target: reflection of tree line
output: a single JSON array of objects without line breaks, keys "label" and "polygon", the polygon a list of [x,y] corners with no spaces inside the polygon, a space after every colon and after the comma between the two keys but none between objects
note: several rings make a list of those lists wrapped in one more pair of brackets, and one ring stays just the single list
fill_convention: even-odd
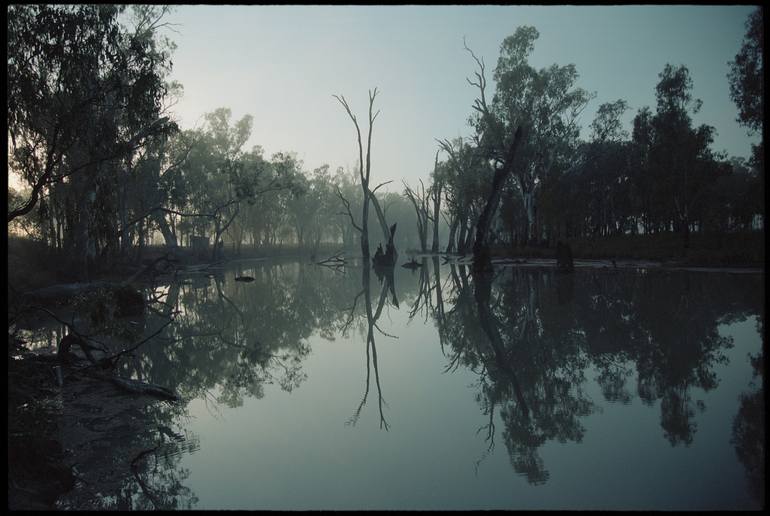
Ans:
[{"label": "reflection of tree line", "polygon": [[[587,371],[592,368],[606,401],[628,403],[632,397],[629,381],[637,373],[636,393],[646,405],[661,401],[661,428],[672,445],[691,443],[696,430],[694,413],[705,408],[692,398],[692,389],[712,390],[718,383],[714,367],[726,360],[723,352],[733,344],[718,334],[717,326],[758,314],[763,301],[759,282],[751,276],[711,275],[707,277],[689,273],[590,271],[569,275],[519,268],[499,269],[494,278],[454,265],[445,266],[443,279],[437,257],[411,273],[397,269],[400,301],[413,317],[434,319],[449,371],[464,366],[478,374],[478,401],[489,422],[484,428],[490,452],[494,446],[496,413],[504,425],[502,436],[514,469],[533,483],[547,482],[548,472],[538,449],[548,441],[580,441],[585,431],[580,420],[596,408],[583,389]],[[310,350],[305,341],[315,331],[328,340],[357,326],[366,342],[366,384],[362,400],[348,423],[355,424],[369,394],[373,368],[381,426],[386,428],[374,331],[392,338],[377,325],[386,306],[399,307],[393,274],[374,271],[380,285],[377,289],[368,269],[351,269],[344,276],[322,268],[296,264],[249,268],[256,281],[245,285],[220,277],[191,284],[172,284],[156,291],[162,302],[154,305],[159,313],[145,318],[146,333],[161,325],[153,320],[181,311],[156,341],[141,348],[132,361],[126,361],[120,374],[167,386],[189,399],[219,388],[218,401],[234,407],[241,404],[244,396],[261,397],[264,383],[278,382],[283,389],[293,389],[305,378],[300,365]],[[758,393],[746,394],[734,428],[736,449],[754,484],[764,473],[755,451],[763,445],[763,415]],[[158,492],[175,492],[170,486]]]},{"label": "reflection of tree line", "polygon": [[[190,279],[157,287],[147,292],[148,314],[137,322],[115,321],[116,326],[128,324],[134,330],[130,340],[151,335],[166,324],[159,334],[120,363],[116,372],[123,377],[129,377],[171,388],[187,400],[199,397],[211,400],[213,390],[217,390],[216,401],[233,407],[241,405],[245,396],[262,397],[264,384],[276,382],[286,391],[297,387],[305,377],[300,365],[310,350],[305,341],[314,331],[331,340],[346,322],[352,293],[360,285],[352,274],[342,276],[316,267],[297,264],[284,264],[248,270],[257,280],[249,284],[236,283],[221,274],[211,278]],[[62,499],[60,507],[102,509],[191,508],[198,500],[182,483],[189,473],[177,466],[182,453],[197,448],[197,438],[182,437],[184,407],[165,404],[115,404],[108,413],[89,413],[89,389],[101,387],[85,382],[74,395],[67,411],[85,425],[81,435],[61,435],[62,442],[76,453],[82,485]],[[48,324],[37,331],[43,342],[56,343],[63,335],[61,326]],[[364,313],[378,318],[382,307],[381,301],[374,314]],[[391,281],[390,292],[395,296]]]},{"label": "reflection of tree line", "polygon": [[[632,397],[630,382],[637,375],[636,395],[648,406],[660,401],[662,433],[672,445],[691,443],[696,430],[695,413],[706,409],[692,397],[693,389],[712,390],[718,383],[714,367],[726,361],[724,353],[733,343],[718,334],[717,325],[739,321],[759,313],[763,298],[758,280],[752,276],[657,272],[633,273],[599,270],[570,275],[519,268],[500,269],[494,278],[452,264],[442,280],[438,258],[424,260],[418,271],[397,271],[399,294],[411,317],[433,317],[450,370],[463,365],[479,374],[477,398],[489,422],[485,427],[490,451],[494,445],[496,413],[505,425],[501,434],[515,469],[533,483],[546,482],[549,474],[537,450],[549,440],[580,442],[585,431],[580,420],[596,409],[584,390],[587,371],[592,368],[606,401],[628,403]],[[373,368],[381,427],[386,427],[375,340],[376,332],[389,337],[377,324],[386,305],[399,306],[392,272],[375,271],[380,285],[377,289],[369,269],[351,269],[345,276],[313,266],[293,264],[249,269],[257,281],[244,285],[217,278],[206,287],[170,286],[165,301],[184,310],[166,336],[169,344],[146,349],[151,381],[177,388],[184,396],[197,396],[219,384],[219,400],[235,407],[246,396],[261,396],[263,383],[277,381],[285,389],[295,388],[305,378],[300,365],[309,350],[305,341],[314,331],[329,339],[357,325],[366,342],[367,373],[363,399],[349,422],[354,424],[366,402]],[[737,445],[738,450],[756,446],[756,432],[745,431],[753,420],[745,418],[736,435],[754,436]],[[356,281],[361,270],[362,284]]]},{"label": "reflection of tree line", "polygon": [[[765,404],[764,393],[764,367],[762,353],[749,356],[754,372],[752,382],[754,389],[741,395],[739,411],[733,422],[733,436],[732,441],[739,459],[745,468],[751,494],[763,507],[765,503]],[[763,337],[764,335],[763,328],[758,328]]]},{"label": "reflection of tree line", "polygon": [[671,445],[691,443],[696,430],[694,414],[706,407],[692,399],[692,389],[712,390],[718,383],[714,367],[726,361],[724,351],[732,346],[730,339],[719,336],[717,326],[759,313],[762,292],[756,278],[724,275],[696,276],[690,273],[655,273],[639,274],[593,271],[570,275],[516,268],[498,270],[495,278],[485,275],[470,276],[464,267],[451,265],[449,286],[434,283],[438,304],[433,311],[450,369],[463,365],[479,374],[479,401],[490,422],[485,427],[490,451],[494,445],[494,414],[497,409],[504,424],[503,437],[515,470],[534,483],[544,483],[549,475],[537,450],[549,440],[580,442],[585,431],[579,419],[591,413],[596,407],[583,390],[589,366],[598,372],[597,380],[607,401],[630,402],[629,381],[634,371],[638,374],[636,393],[646,405],[661,401],[661,428]]},{"label": "reflection of tree line", "polygon": [[306,378],[300,366],[310,350],[305,340],[316,331],[326,338],[332,338],[343,322],[354,280],[316,267],[294,264],[250,268],[248,273],[256,278],[254,282],[244,284],[233,281],[223,274],[198,282],[173,283],[164,287],[162,300],[170,310],[178,310],[174,323],[157,339],[156,345],[146,347],[141,353],[142,367],[137,364],[131,372],[149,381],[173,388],[186,399],[208,395],[217,388],[216,400],[232,407],[241,405],[245,396],[262,397],[265,383],[277,383],[285,390],[296,388]]},{"label": "reflection of tree line", "polygon": [[90,413],[83,402],[88,400],[88,386],[81,386],[82,392],[70,402],[69,416],[78,418],[78,426],[63,428],[59,436],[76,459],[75,471],[80,485],[59,499],[57,508],[85,510],[120,510],[191,509],[197,502],[197,496],[182,483],[189,477],[189,470],[178,466],[182,454],[194,452],[199,447],[198,438],[184,434],[181,425],[185,407],[163,404],[146,404],[139,400],[100,406],[104,409],[95,414]]}]

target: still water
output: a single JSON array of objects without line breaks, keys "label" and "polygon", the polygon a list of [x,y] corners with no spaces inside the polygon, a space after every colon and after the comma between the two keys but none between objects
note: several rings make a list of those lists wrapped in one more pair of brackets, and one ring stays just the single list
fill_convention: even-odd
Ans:
[{"label": "still water", "polygon": [[[763,275],[652,270],[581,269],[562,276],[547,268],[499,267],[491,278],[475,278],[467,268],[427,258],[417,271],[396,268],[391,276],[349,266],[344,272],[298,262],[244,261],[230,264],[212,277],[192,277],[148,292],[155,308],[141,321],[144,336],[160,331],[120,373],[172,388],[186,400],[177,405],[158,403],[131,409],[145,431],[131,432],[130,444],[104,446],[99,457],[124,456],[123,473],[115,465],[98,490],[80,488],[59,503],[64,508],[324,509],[759,509],[764,503],[764,403],[762,387]],[[163,316],[178,311],[173,323],[163,327]],[[241,274],[255,277],[253,282],[234,282]],[[87,464],[79,473],[88,478]],[[151,451],[132,460],[143,449]]]}]

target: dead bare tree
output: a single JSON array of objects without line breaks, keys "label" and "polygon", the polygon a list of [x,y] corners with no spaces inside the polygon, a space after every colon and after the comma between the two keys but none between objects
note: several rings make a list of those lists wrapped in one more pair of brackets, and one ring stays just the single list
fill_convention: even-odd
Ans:
[{"label": "dead bare tree", "polygon": [[[364,262],[368,263],[370,254],[369,248],[368,227],[369,202],[374,192],[369,188],[371,167],[370,153],[371,149],[371,138],[373,123],[380,111],[372,115],[373,105],[377,92],[377,87],[373,91],[369,90],[369,128],[367,140],[366,161],[364,166],[364,155],[360,128],[356,117],[352,112],[344,96],[333,95],[342,105],[353,122],[356,130],[359,152],[359,172],[363,194],[362,220],[360,227],[354,225],[359,231],[361,235],[361,249]],[[343,199],[344,204],[345,203],[352,220],[352,214],[350,214],[349,203]],[[342,198],[341,194],[338,189],[338,195]]]}]

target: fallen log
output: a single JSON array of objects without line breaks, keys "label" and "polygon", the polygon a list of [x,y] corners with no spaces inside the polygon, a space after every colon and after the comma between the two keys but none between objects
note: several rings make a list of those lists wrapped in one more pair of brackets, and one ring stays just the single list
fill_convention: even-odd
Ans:
[{"label": "fallen log", "polygon": [[136,380],[113,376],[114,377],[102,377],[105,379],[109,379],[113,384],[122,389],[137,394],[154,396],[173,401],[179,401],[180,399],[178,395],[172,391],[164,387],[157,385]]}]

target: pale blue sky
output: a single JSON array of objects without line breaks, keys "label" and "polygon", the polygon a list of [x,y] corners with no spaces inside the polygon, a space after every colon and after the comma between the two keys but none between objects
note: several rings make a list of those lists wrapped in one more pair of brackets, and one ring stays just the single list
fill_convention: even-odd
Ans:
[{"label": "pale blue sky", "polygon": [[473,50],[487,62],[490,96],[494,87],[491,77],[502,40],[522,25],[533,25],[540,33],[530,62],[537,67],[574,63],[580,75],[579,86],[598,94],[581,117],[585,137],[598,105],[623,97],[633,108],[626,114],[626,130],[638,107],[655,105],[654,89],[665,63],[688,66],[694,85],[694,96],[704,101],[695,122],[716,126],[715,150],[746,157],[753,139],[735,121],[737,110],[729,96],[728,65],[740,48],[751,6],[217,6],[177,6],[167,21],[179,24],[170,36],[177,43],[172,78],[184,84],[185,95],[173,109],[186,129],[194,125],[203,114],[219,107],[230,107],[236,120],[246,114],[254,115],[254,129],[248,145],[260,144],[268,155],[280,151],[296,151],[309,171],[323,164],[352,167],[358,162],[354,126],[332,94],[344,94],[366,131],[367,90],[376,86],[380,91],[375,108],[382,110],[373,127],[372,172],[374,182],[394,179],[393,190],[401,190],[401,178],[414,183],[418,177],[426,178],[433,166],[437,138],[449,138],[472,133],[466,122],[477,91],[464,80],[473,74],[474,63],[463,49],[463,35]]}]

